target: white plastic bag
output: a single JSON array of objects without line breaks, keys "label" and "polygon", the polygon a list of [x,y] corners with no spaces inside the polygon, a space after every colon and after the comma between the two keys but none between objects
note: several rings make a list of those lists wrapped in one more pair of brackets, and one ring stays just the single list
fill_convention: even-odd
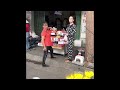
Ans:
[{"label": "white plastic bag", "polygon": [[64,37],[65,42],[66,41],[68,41],[68,38],[66,34]]}]

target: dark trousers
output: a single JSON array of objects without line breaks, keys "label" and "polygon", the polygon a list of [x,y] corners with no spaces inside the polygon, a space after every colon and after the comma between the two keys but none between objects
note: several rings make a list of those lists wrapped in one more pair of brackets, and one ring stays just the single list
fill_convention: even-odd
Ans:
[{"label": "dark trousers", "polygon": [[45,61],[47,57],[48,51],[49,50],[50,50],[50,54],[52,58],[53,56],[53,48],[50,46],[45,47],[48,49],[45,51],[44,50],[43,60],[43,64],[45,64]]}]

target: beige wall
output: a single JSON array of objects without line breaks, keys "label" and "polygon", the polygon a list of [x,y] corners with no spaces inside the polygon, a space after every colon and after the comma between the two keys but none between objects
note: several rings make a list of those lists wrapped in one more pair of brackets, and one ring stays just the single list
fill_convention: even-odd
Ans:
[{"label": "beige wall", "polygon": [[81,29],[80,40],[83,41],[83,48],[85,46],[86,42],[86,11],[81,11],[81,25],[80,29],[81,27],[80,31]]},{"label": "beige wall", "polygon": [[[87,61],[93,62],[94,60],[94,58],[93,58],[94,54],[94,11],[87,11],[86,16],[86,28],[87,26],[86,35],[86,57]],[[92,57],[91,55],[92,55],[93,55]],[[93,33],[93,34],[92,35],[92,33]]]}]

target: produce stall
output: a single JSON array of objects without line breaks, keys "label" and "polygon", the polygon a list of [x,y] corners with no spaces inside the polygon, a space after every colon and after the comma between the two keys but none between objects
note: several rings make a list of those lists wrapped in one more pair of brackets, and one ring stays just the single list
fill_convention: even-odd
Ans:
[{"label": "produce stall", "polygon": [[[66,47],[67,45],[66,46],[67,42],[66,38],[67,40],[66,35],[67,34],[65,30],[56,30],[53,28],[51,32],[51,40],[53,43],[53,47],[52,45],[53,51],[53,53],[64,55],[66,55],[67,51]],[[39,45],[37,46],[42,46],[41,42],[37,44]]]}]

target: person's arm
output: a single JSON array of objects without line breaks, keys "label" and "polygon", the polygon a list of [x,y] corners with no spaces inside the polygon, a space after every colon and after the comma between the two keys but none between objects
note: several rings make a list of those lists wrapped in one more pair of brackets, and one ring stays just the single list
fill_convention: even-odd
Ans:
[{"label": "person's arm", "polygon": [[52,27],[48,27],[48,29],[52,30]]},{"label": "person's arm", "polygon": [[68,36],[68,26],[69,28],[68,24],[66,28],[66,32],[67,34],[66,35]]},{"label": "person's arm", "polygon": [[42,36],[41,42],[43,46],[43,50],[46,50],[45,41],[46,31],[45,33],[46,30],[44,28],[41,34],[41,38]]},{"label": "person's arm", "polygon": [[46,50],[45,41],[44,43],[45,37],[46,36],[42,36],[42,40],[43,50]]}]

